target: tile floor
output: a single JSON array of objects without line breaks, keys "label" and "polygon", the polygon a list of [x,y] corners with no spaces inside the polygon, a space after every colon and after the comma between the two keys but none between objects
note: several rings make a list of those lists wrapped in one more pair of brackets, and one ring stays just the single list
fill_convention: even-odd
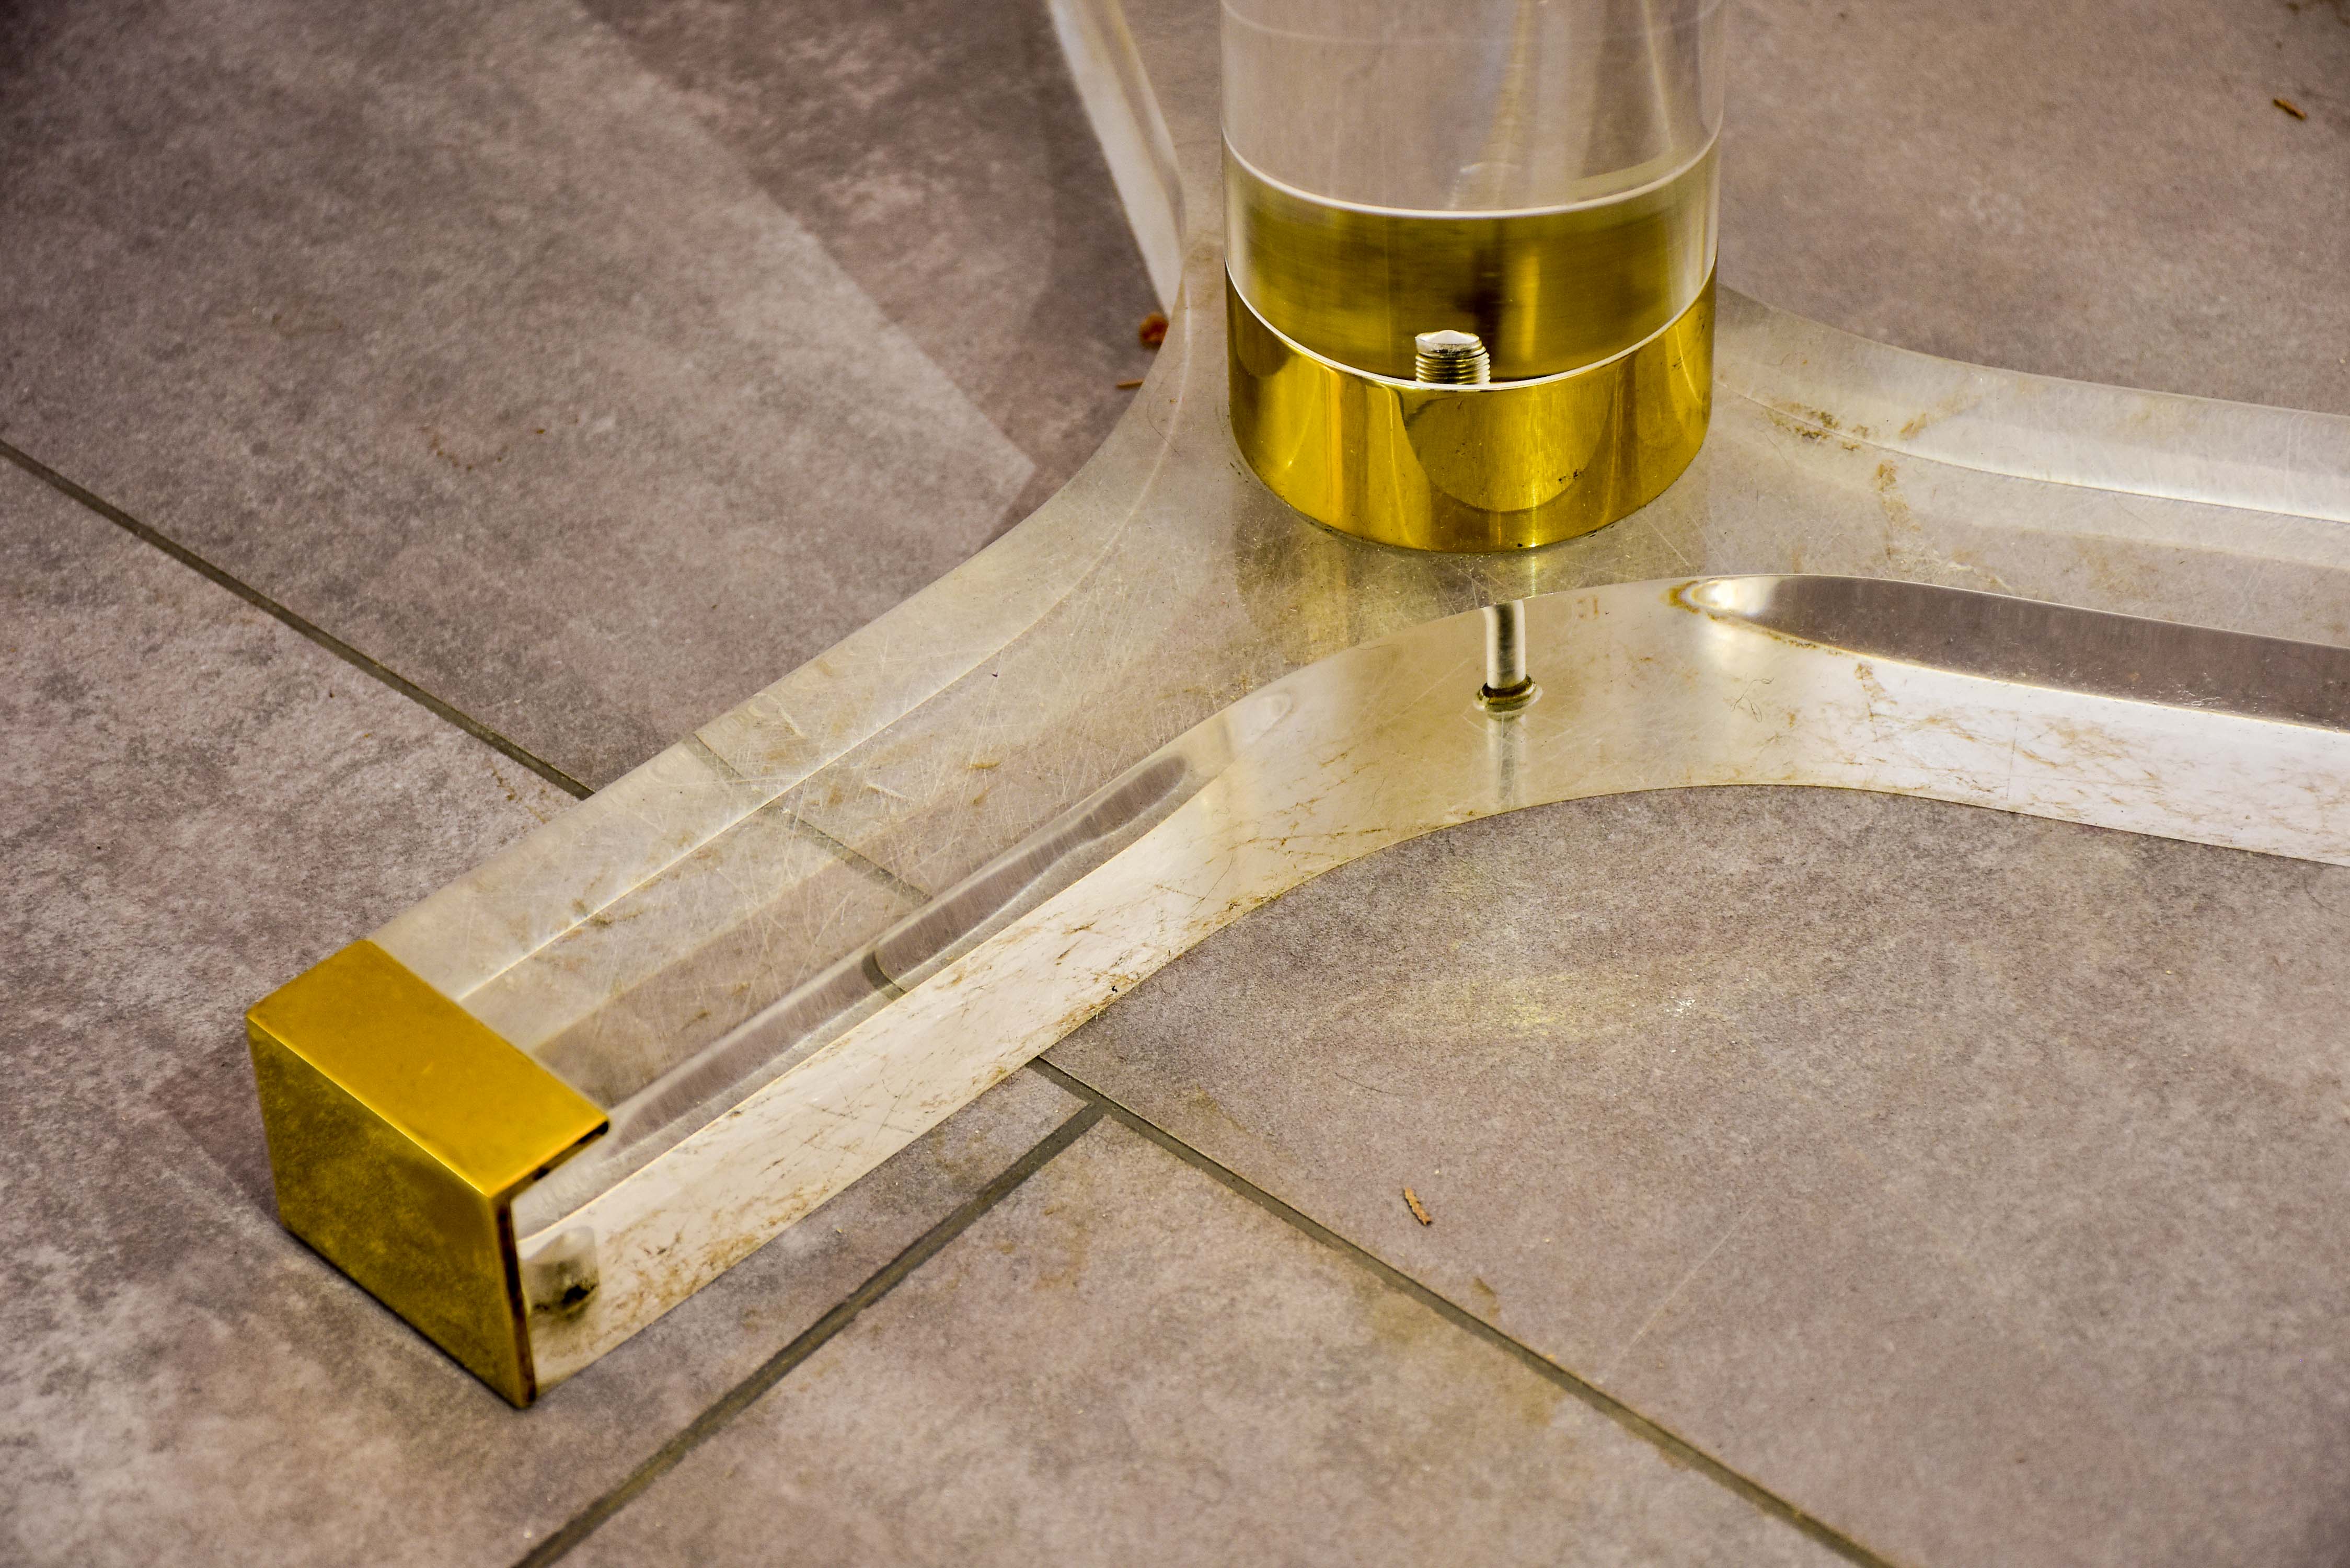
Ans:
[{"label": "tile floor", "polygon": [[[7,1039],[0,1216],[0,1561],[36,1563],[998,1562],[2337,1563],[2350,1558],[2344,1204],[2350,1137],[2344,873],[1910,802],[1752,791],[1579,804],[1406,846],[1317,883],[1211,942],[533,1411],[515,1414],[276,1228],[238,1019],[248,1002],[950,567],[1066,478],[1121,410],[1150,293],[1038,4],[431,3],[393,15],[207,0],[27,0],[0,28],[0,691]],[[2350,17],[2320,1],[1906,7],[1746,0],[1735,9],[1724,277],[1773,302],[1946,355],[2348,412]]]},{"label": "tile floor", "polygon": [[[1837,792],[1729,789],[1626,796],[1522,812],[1412,842],[1324,877],[1201,945],[1051,1053],[1051,1063],[1892,1562],[2337,1562],[2350,1526],[2333,1478],[2350,1461],[2350,1357],[2338,1307],[2350,1257],[2350,871],[1935,803]],[[1419,1225],[1399,1195],[1409,1185],[1435,1221]]]}]

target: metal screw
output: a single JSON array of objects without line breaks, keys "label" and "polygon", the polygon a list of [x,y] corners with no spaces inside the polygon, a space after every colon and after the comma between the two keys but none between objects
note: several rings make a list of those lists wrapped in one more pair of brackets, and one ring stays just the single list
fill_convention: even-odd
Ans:
[{"label": "metal screw", "polygon": [[[1488,676],[1478,695],[1488,711],[1503,714],[1526,706],[1537,692],[1528,670],[1525,649],[1525,607],[1522,600],[1490,606],[1484,611]],[[1491,356],[1480,336],[1451,328],[1415,335],[1415,377],[1421,383],[1456,385],[1486,384],[1491,380]]]},{"label": "metal screw", "polygon": [[1490,711],[1505,712],[1525,706],[1535,695],[1536,687],[1528,670],[1526,655],[1525,605],[1522,599],[1487,607],[1483,614],[1486,636],[1487,676],[1478,696]]},{"label": "metal screw", "polygon": [[1416,335],[1415,379],[1421,383],[1455,385],[1488,383],[1491,379],[1491,357],[1480,336],[1451,328]]}]

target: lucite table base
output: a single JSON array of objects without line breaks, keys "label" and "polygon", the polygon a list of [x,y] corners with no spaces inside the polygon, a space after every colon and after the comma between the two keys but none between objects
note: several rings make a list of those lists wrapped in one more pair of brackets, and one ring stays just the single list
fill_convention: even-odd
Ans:
[{"label": "lucite table base", "polygon": [[[1087,470],[1034,517],[928,589],[370,936],[442,1033],[473,1042],[426,1074],[369,1047],[367,1084],[337,1085],[390,1129],[373,1167],[341,1173],[359,1225],[405,1213],[362,1279],[416,1322],[423,1301],[463,1300],[472,1349],[428,1329],[518,1403],[590,1363],[1208,933],[1316,873],[1419,833],[1545,800],[1707,784],[1794,784],[1918,794],[2317,860],[2350,859],[2350,420],[2074,384],[1950,363],[1863,341],[1722,293],[1711,433],[1686,475],[1625,522],[1549,549],[1502,556],[1424,556],[1340,537],[1305,522],[1246,473],[1227,430],[1211,5],[1063,0],[1055,17],[1174,327],[1136,406]],[[1481,604],[1527,597],[1537,701],[1509,716],[1480,706]],[[538,1133],[488,1116],[469,1058],[543,1096]],[[463,1267],[414,1274],[452,1213],[477,1241]],[[263,1014],[264,1048],[331,1058],[338,1043],[289,1039]]]}]

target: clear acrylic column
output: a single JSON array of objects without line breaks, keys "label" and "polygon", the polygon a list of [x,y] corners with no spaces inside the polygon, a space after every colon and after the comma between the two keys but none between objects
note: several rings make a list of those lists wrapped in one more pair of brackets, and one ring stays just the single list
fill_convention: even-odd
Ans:
[{"label": "clear acrylic column", "polygon": [[[1329,525],[1397,545],[1465,551],[1527,547],[1591,531],[1651,500],[1684,469],[1703,439],[1710,402],[1721,89],[1720,19],[1716,0],[1224,0],[1223,51],[1228,266],[1234,431],[1253,466],[1291,504]],[[1437,386],[1416,379],[1416,342],[1440,332],[1474,334],[1491,359],[1487,381]]]}]

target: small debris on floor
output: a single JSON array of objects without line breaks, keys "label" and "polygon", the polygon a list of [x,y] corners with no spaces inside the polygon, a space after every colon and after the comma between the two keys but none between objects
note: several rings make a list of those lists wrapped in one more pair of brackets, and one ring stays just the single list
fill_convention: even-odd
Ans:
[{"label": "small debris on floor", "polygon": [[1155,349],[1163,343],[1169,327],[1169,320],[1163,313],[1151,312],[1142,319],[1138,329],[1138,340],[1143,347]]},{"label": "small debris on floor", "polygon": [[1118,380],[1115,386],[1119,389],[1132,389],[1139,388],[1142,383],[1141,378]]},{"label": "small debris on floor", "polygon": [[1403,1197],[1411,1213],[1421,1225],[1427,1226],[1432,1223],[1432,1218],[1423,1206],[1413,1189],[1407,1186],[1403,1190]]},{"label": "small debris on floor", "polygon": [[2293,101],[2282,97],[2272,99],[2273,105],[2297,119],[2305,121],[2308,117],[2307,113]]}]

